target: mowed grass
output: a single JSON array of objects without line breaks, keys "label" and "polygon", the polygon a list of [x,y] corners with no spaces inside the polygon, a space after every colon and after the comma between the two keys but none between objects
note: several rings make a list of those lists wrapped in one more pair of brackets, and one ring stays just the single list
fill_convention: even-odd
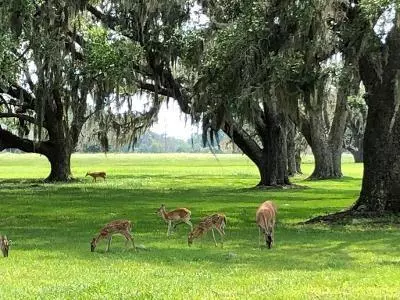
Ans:
[{"label": "mowed grass", "polygon": [[[172,155],[118,154],[74,155],[72,161],[73,174],[80,181],[69,184],[44,184],[39,180],[47,176],[49,164],[43,156],[2,153],[0,157],[0,233],[6,233],[13,241],[8,259],[0,257],[0,299],[239,299],[400,299],[400,233],[398,224],[376,225],[358,221],[351,225],[298,225],[297,223],[313,216],[342,209],[352,204],[359,194],[363,165],[351,163],[347,156],[343,167],[344,179],[315,182],[304,180],[313,168],[309,160],[302,166],[305,175],[292,180],[305,189],[261,190],[252,188],[258,181],[258,173],[251,161],[240,155],[204,155],[188,154]],[[186,207],[191,210],[195,225],[203,216],[216,212],[224,212],[228,219],[224,248],[214,246],[211,233],[195,242],[191,249],[187,245],[188,226],[181,224],[170,238],[166,236],[167,226],[154,212],[164,202],[168,208]],[[104,252],[106,242],[101,243],[95,253],[90,252],[89,241],[107,221],[128,217],[134,224],[133,232],[136,244],[145,246],[147,250],[132,251],[124,247],[124,238],[115,236],[109,253]],[[254,221],[256,208],[264,199],[273,199],[279,206],[276,242],[272,250],[260,249],[258,245],[258,231]],[[90,170],[105,170],[108,175],[107,181],[94,183],[83,175]]]}]

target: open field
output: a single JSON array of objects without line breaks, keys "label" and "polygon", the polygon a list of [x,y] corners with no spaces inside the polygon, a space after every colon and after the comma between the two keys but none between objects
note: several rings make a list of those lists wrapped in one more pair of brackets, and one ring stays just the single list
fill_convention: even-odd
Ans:
[{"label": "open field", "polygon": [[[300,225],[295,224],[312,216],[341,209],[352,204],[359,194],[363,165],[351,163],[347,157],[343,166],[345,179],[316,182],[304,181],[305,176],[294,178],[295,183],[309,188],[285,190],[259,190],[250,188],[258,182],[258,172],[251,162],[241,155],[220,155],[217,160],[211,155],[184,154],[176,155],[114,154],[74,155],[72,164],[73,174],[82,181],[70,184],[42,184],[38,179],[46,177],[49,171],[46,159],[38,156],[1,153],[0,158],[0,233],[5,233],[14,241],[8,259],[0,258],[0,299],[102,299],[267,299],[400,299],[400,232],[398,224],[378,225],[365,222],[342,226]],[[184,206],[191,209],[194,224],[202,217],[213,212],[224,212],[228,218],[224,248],[215,248],[210,234],[194,243],[190,249],[187,245],[188,226],[181,224],[171,238],[166,236],[167,227],[155,212],[162,202],[169,208]],[[105,242],[101,243],[95,253],[90,252],[89,241],[106,222],[120,218],[127,218],[133,221],[135,242],[146,246],[149,251],[125,250],[123,237],[114,237],[109,254],[104,252]],[[256,207],[265,199],[273,199],[279,206],[279,217],[275,245],[272,250],[258,249],[258,231],[254,222]],[[109,177],[106,182],[91,183],[91,178],[82,176],[89,170],[106,170]],[[312,164],[305,163],[302,170],[308,174],[312,171]]]}]

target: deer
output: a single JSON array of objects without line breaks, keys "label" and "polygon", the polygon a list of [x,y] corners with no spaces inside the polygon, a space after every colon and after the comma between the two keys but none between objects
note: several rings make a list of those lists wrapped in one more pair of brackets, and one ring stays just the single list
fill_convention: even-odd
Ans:
[{"label": "deer", "polygon": [[261,248],[261,232],[264,236],[265,242],[268,249],[272,249],[271,248],[274,241],[274,228],[276,220],[277,208],[275,204],[271,201],[266,201],[261,204],[257,210],[256,215],[256,222],[258,226],[259,230],[259,245]]},{"label": "deer", "polygon": [[89,175],[90,176],[94,179],[92,181],[96,182],[97,177],[102,178],[103,178],[105,182],[106,178],[106,172],[102,171],[98,172],[87,172],[85,176],[85,177]]},{"label": "deer", "polygon": [[94,237],[91,242],[91,252],[94,252],[99,241],[103,239],[108,239],[107,247],[105,251],[108,252],[111,244],[112,236],[116,234],[120,234],[124,236],[126,240],[125,247],[129,240],[132,244],[133,248],[136,250],[133,237],[131,232],[132,224],[129,220],[115,220],[105,225],[100,231],[97,237]]},{"label": "deer", "polygon": [[3,256],[4,257],[8,257],[9,247],[9,241],[6,236],[4,236],[0,235],[0,248],[2,252]]},{"label": "deer", "polygon": [[156,211],[157,214],[162,217],[164,221],[169,224],[168,225],[167,236],[169,236],[171,232],[172,226],[174,230],[178,224],[185,223],[191,227],[191,231],[193,228],[193,226],[190,220],[191,218],[191,211],[186,208],[178,208],[174,210],[167,212],[164,204],[162,204],[160,208]]},{"label": "deer", "polygon": [[223,238],[225,234],[224,230],[226,223],[226,215],[217,213],[206,217],[189,233],[188,238],[188,246],[190,247],[192,244],[194,239],[199,237],[203,235],[209,231],[211,229],[216,248],[217,247],[217,243],[215,237],[214,230],[215,228],[220,235],[221,237],[221,245],[223,248],[223,242],[224,242]]}]

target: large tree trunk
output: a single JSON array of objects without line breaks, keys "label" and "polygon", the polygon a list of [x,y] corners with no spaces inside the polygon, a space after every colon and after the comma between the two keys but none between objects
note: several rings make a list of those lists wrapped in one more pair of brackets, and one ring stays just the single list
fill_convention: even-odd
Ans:
[{"label": "large tree trunk", "polygon": [[51,141],[47,141],[35,142],[28,139],[21,138],[0,127],[0,151],[6,149],[18,149],[25,152],[32,153],[37,153],[45,156],[49,160],[51,167],[51,171],[49,175],[46,179],[46,181],[67,181],[71,179],[70,159],[72,151],[72,147],[62,143],[58,144]]},{"label": "large tree trunk", "polygon": [[364,154],[363,147],[360,147],[360,148],[354,151],[351,151],[351,152],[353,156],[355,164],[356,163],[362,163],[364,160]]},{"label": "large tree trunk", "polygon": [[70,166],[70,162],[72,151],[71,147],[67,145],[63,145],[59,144],[61,145],[56,145],[52,147],[51,151],[47,157],[50,163],[51,167],[51,171],[49,175],[45,180],[51,182],[58,181],[68,181],[72,179],[71,169]]},{"label": "large tree trunk", "polygon": [[301,164],[302,160],[301,155],[301,151],[300,149],[296,149],[295,156],[296,169],[298,174],[303,174],[301,168]]},{"label": "large tree trunk", "polygon": [[282,118],[272,118],[267,117],[268,126],[263,127],[264,146],[262,149],[259,144],[255,142],[254,138],[236,124],[231,120],[225,120],[222,129],[242,151],[246,155],[253,161],[259,170],[260,180],[257,186],[262,187],[290,185],[290,182],[288,178],[287,167],[286,140],[285,135],[286,135],[284,123],[281,124]]},{"label": "large tree trunk", "polygon": [[364,160],[364,144],[363,146],[364,140],[364,135],[360,136],[357,136],[356,134],[355,139],[356,137],[355,146],[351,145],[349,145],[345,148],[353,155],[354,161],[356,163],[362,163]]},{"label": "large tree trunk", "polygon": [[266,118],[266,135],[262,138],[266,138],[263,143],[264,147],[262,154],[262,159],[256,164],[260,173],[260,181],[258,186],[281,186],[290,184],[288,177],[288,172],[287,168],[288,164],[286,140],[285,119],[282,113],[280,115],[268,112]]},{"label": "large tree trunk", "polygon": [[296,145],[295,141],[296,131],[295,127],[292,121],[289,120],[287,126],[287,150],[288,170],[288,176],[293,176],[297,174],[298,172],[296,160]]},{"label": "large tree trunk", "polygon": [[317,109],[315,110],[309,110],[309,115],[310,129],[308,141],[313,153],[315,162],[315,166],[313,171],[309,179],[322,179],[339,178],[343,175],[334,167],[333,161],[332,152],[325,130],[324,118],[322,116],[322,109]]},{"label": "large tree trunk", "polygon": [[[369,108],[366,128],[364,138],[364,171],[361,194],[358,200],[355,204],[353,209],[363,211],[381,213],[387,211],[400,212],[400,129],[399,106],[399,93],[398,88],[400,79],[397,75],[393,77],[384,76],[382,83],[375,82],[373,90],[368,90],[367,99],[367,103]],[[400,66],[400,60],[396,63]]]},{"label": "large tree trunk", "polygon": [[383,45],[371,29],[369,33],[375,47],[375,52],[370,51],[360,58],[359,64],[360,74],[366,89],[366,102],[368,106],[368,115],[364,138],[364,172],[360,197],[352,209],[358,211],[379,213],[388,212],[400,212],[400,94],[400,51],[400,15],[396,13],[394,25]]}]

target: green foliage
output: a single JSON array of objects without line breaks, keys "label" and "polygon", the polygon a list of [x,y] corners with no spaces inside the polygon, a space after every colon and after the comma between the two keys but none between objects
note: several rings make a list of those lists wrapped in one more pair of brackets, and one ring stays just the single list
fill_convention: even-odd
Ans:
[{"label": "green foliage", "polygon": [[[302,181],[307,176],[295,178],[295,182],[310,188],[291,190],[268,190],[248,189],[258,178],[257,170],[248,159],[240,155],[220,155],[217,162],[212,155],[72,155],[73,174],[82,181],[70,184],[49,185],[36,181],[48,172],[46,159],[31,155],[14,155],[0,154],[0,179],[2,187],[0,228],[12,241],[8,259],[0,258],[1,297],[6,299],[53,298],[103,298],[212,299],[216,298],[247,299],[273,298],[284,299],[302,299],[306,298],[349,299],[399,298],[399,250],[400,234],[396,224],[383,225],[370,223],[366,220],[355,220],[353,225],[326,226],[322,225],[304,226],[295,224],[310,217],[348,207],[358,195],[361,181],[362,165],[344,163],[344,172],[350,176],[343,179],[318,182]],[[215,247],[210,233],[195,242],[191,249],[187,245],[188,227],[182,224],[170,238],[166,236],[167,226],[154,212],[164,202],[169,209],[185,206],[192,211],[193,223],[197,224],[203,216],[216,212],[223,212],[228,216],[224,249]],[[101,243],[95,253],[90,253],[89,240],[110,220],[122,218],[132,219],[135,243],[144,245],[149,251],[126,251],[123,239],[115,235],[109,253],[104,253],[105,242]],[[273,199],[278,205],[278,224],[276,230],[276,243],[271,251],[258,248],[258,232],[254,219],[256,207],[265,199]],[[88,170],[106,170],[108,177],[106,182],[91,183],[91,179],[83,178]],[[303,171],[310,173],[313,164],[303,164]]]},{"label": "green foliage", "polygon": [[391,7],[395,6],[399,7],[400,3],[400,1],[396,0],[362,0],[364,1],[360,1],[360,7],[365,15],[367,15],[372,21],[376,21],[377,19],[383,12]]},{"label": "green foliage", "polygon": [[101,76],[108,78],[117,82],[123,78],[129,80],[134,71],[143,59],[143,52],[140,46],[131,42],[129,42],[124,38],[114,35],[102,27],[92,26],[87,30],[87,42],[86,46],[87,60],[86,62],[88,70],[91,74],[96,75],[101,74]]}]

